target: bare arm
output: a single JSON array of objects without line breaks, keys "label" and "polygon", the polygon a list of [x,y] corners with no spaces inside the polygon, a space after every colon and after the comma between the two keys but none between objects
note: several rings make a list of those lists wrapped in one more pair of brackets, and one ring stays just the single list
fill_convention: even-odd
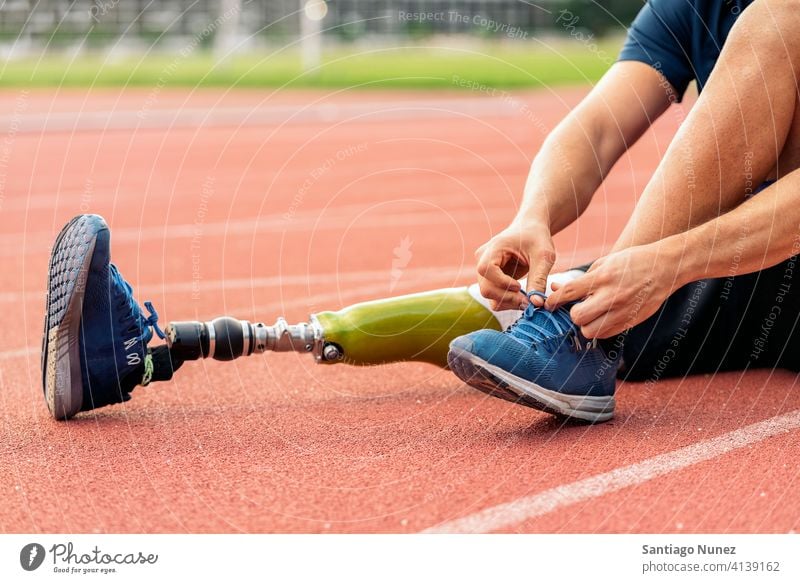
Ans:
[{"label": "bare arm", "polygon": [[587,274],[572,281],[547,298],[548,308],[589,297],[573,307],[570,314],[587,338],[608,338],[637,324],[656,312],[669,295],[685,284],[702,279],[733,276],[762,270],[800,253],[800,205],[797,200],[800,189],[800,170],[796,170],[729,212],[682,233],[678,233],[652,243],[630,247],[597,260]]},{"label": "bare arm", "polygon": [[[800,220],[798,201],[800,154],[797,80],[800,76],[800,42],[796,33],[800,26],[796,3],[768,0],[756,0],[735,24],[704,91],[667,152],[612,253],[595,262],[587,274],[572,281],[547,298],[547,308],[582,299],[570,312],[586,337],[610,337],[654,314],[673,291],[686,283],[709,277],[722,277],[755,271],[773,265],[798,252]],[[746,201],[748,182],[757,187],[769,174],[781,177],[774,185]]]},{"label": "bare arm", "polygon": [[664,86],[659,74],[650,66],[637,62],[622,62],[614,65],[581,103],[556,128],[548,137],[534,160],[526,183],[524,199],[515,220],[547,225],[552,236],[575,221],[587,207],[595,192],[619,158],[669,106],[669,86]]},{"label": "bare arm", "polygon": [[[800,46],[796,32],[800,22],[793,4],[758,0],[738,19],[725,43],[719,60],[697,102],[676,135],[652,178],[648,183],[630,219],[613,250],[650,243],[689,229],[724,213],[741,203],[749,183],[756,185],[775,173],[776,165],[787,167],[788,160],[780,160],[795,113],[797,97],[797,67],[800,62]],[[788,165],[789,170],[795,167],[797,160]]]},{"label": "bare arm", "polygon": [[529,289],[544,291],[548,274],[556,258],[551,237],[577,219],[587,207],[594,193],[618,159],[671,103],[672,91],[658,72],[649,66],[638,62],[621,62],[613,65],[591,92],[551,133],[536,156],[526,183],[523,201],[517,215],[510,225],[478,250],[479,258],[478,270],[481,293],[492,302],[495,309],[517,308],[528,303],[516,280],[529,272]]},{"label": "bare arm", "polygon": [[672,236],[664,240],[665,248],[680,261],[678,285],[705,278],[725,277],[754,272],[770,267],[800,252],[800,170],[795,170],[728,213],[692,229],[685,233]]}]

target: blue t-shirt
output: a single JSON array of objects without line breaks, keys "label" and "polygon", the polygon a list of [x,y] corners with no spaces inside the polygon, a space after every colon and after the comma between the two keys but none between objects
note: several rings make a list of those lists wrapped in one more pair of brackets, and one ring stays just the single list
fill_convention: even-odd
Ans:
[{"label": "blue t-shirt", "polygon": [[677,93],[677,101],[681,100],[688,85],[692,80],[697,80],[698,90],[702,89],[719,57],[723,45],[735,21],[753,0],[649,0],[639,13],[629,29],[626,41],[619,56],[619,61],[638,61],[648,64],[661,72]]}]

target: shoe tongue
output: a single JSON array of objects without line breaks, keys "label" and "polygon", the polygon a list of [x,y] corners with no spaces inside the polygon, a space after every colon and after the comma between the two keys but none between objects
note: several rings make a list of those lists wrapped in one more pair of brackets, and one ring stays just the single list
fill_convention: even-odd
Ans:
[{"label": "shoe tongue", "polygon": [[[532,323],[548,332],[550,336],[555,335],[562,334],[566,329],[560,321],[561,320],[559,312],[550,313],[545,308],[531,308],[532,313],[529,317],[526,312],[526,318]],[[561,323],[561,328],[557,325]]]},{"label": "shoe tongue", "polygon": [[127,293],[127,283],[124,279],[115,265],[112,262],[109,266],[110,274],[111,286],[119,293]]},{"label": "shoe tongue", "polygon": [[[136,301],[134,301],[132,296],[133,292],[132,288],[122,276],[116,266],[110,263],[111,283],[113,294],[123,295],[128,297],[127,307],[130,311],[129,317],[138,323],[141,328],[146,328],[145,321],[146,319],[142,312],[140,307]],[[150,331],[150,336],[152,336],[152,331]]]}]

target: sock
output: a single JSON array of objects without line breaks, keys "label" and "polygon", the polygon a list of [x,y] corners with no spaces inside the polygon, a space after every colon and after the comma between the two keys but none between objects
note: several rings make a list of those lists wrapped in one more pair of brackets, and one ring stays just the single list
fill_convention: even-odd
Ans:
[{"label": "sock", "polygon": [[150,350],[152,366],[150,377],[145,384],[155,381],[164,381],[171,380],[175,371],[177,371],[183,363],[183,360],[171,355],[169,348],[165,345],[160,345]]}]

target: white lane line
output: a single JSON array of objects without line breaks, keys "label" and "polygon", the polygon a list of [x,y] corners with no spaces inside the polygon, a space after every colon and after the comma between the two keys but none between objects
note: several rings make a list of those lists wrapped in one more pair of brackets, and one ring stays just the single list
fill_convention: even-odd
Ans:
[{"label": "white lane line", "polygon": [[[115,229],[112,233],[113,244],[139,244],[146,241],[172,241],[186,239],[199,241],[206,237],[223,236],[229,237],[262,235],[267,233],[314,232],[336,230],[370,230],[400,227],[452,225],[457,228],[469,223],[482,223],[489,227],[492,221],[506,220],[509,216],[508,208],[486,208],[478,210],[438,211],[432,212],[395,214],[380,216],[361,215],[320,217],[319,211],[304,219],[282,217],[185,224],[170,226],[165,225]],[[0,256],[16,256],[21,252],[27,254],[50,249],[56,234],[48,232],[0,234]]]},{"label": "white lane line", "polygon": [[[203,293],[221,291],[256,290],[263,288],[310,285],[320,281],[331,282],[335,284],[356,283],[377,281],[383,278],[388,282],[391,273],[388,269],[338,273],[289,274],[265,277],[214,279],[201,279],[197,282],[191,281],[164,283],[143,283],[134,285],[137,296],[153,296],[157,294],[182,293],[192,292]],[[425,268],[408,268],[403,271],[402,278],[424,278],[418,281],[425,281],[453,279],[453,285],[466,285],[473,282],[475,267],[469,263],[461,266],[448,266]],[[605,254],[607,247],[602,246],[584,247],[579,251],[565,252],[559,258],[556,269],[565,269],[587,263]],[[14,303],[26,301],[44,302],[46,297],[46,288],[32,289],[33,290],[0,292],[0,303]],[[387,294],[391,292],[387,283]]]},{"label": "white lane line", "polygon": [[147,111],[125,110],[56,112],[0,116],[0,131],[7,131],[13,126],[18,133],[97,131],[144,129],[169,129],[232,126],[248,127],[294,123],[330,123],[340,121],[366,122],[426,119],[443,119],[460,116],[489,115],[496,117],[522,117],[519,108],[499,98],[470,98],[396,101],[357,103],[324,103],[313,105],[274,105],[256,104],[252,106],[232,107],[157,109]]},{"label": "white lane line", "polygon": [[[374,282],[385,280],[388,294],[391,280],[391,270],[387,269],[321,273],[291,274],[263,277],[216,279],[201,279],[197,281],[185,281],[169,283],[143,283],[135,286],[136,295],[140,297],[162,294],[196,292],[200,294],[215,291],[259,290],[263,288],[270,288],[286,286],[307,286],[314,285],[323,280],[327,286],[350,283]],[[400,276],[413,282],[448,279],[459,280],[471,279],[474,274],[474,267],[469,264],[459,266],[451,266],[416,268],[406,268]],[[47,290],[43,287],[39,289],[15,292],[0,292],[0,303],[17,302],[31,300],[44,302]]]},{"label": "white lane line", "polygon": [[[112,229],[112,243],[139,243],[150,240],[165,241],[222,236],[226,237],[262,235],[268,233],[310,232],[343,229],[359,229],[364,230],[406,226],[436,226],[449,223],[456,227],[469,223],[485,223],[488,227],[496,220],[506,220],[511,216],[507,206],[481,206],[469,209],[448,207],[464,198],[460,196],[437,197],[429,201],[403,198],[375,203],[344,205],[334,208],[315,209],[293,213],[286,212],[266,215],[254,218],[166,225],[141,225],[134,227],[120,227]],[[0,234],[0,255],[18,255],[22,246],[22,252],[29,253],[51,247],[57,231],[30,231]],[[408,206],[413,204],[434,207],[430,210],[424,211]],[[392,205],[407,205],[400,210]]]},{"label": "white lane line", "polygon": [[550,489],[535,495],[520,498],[511,502],[491,507],[468,516],[439,524],[421,532],[430,533],[487,533],[511,526],[552,512],[558,509],[634,486],[705,461],[711,460],[737,449],[759,442],[776,435],[800,428],[800,410],[796,410],[680,449],[650,458],[638,463],[620,468],[582,480]]},{"label": "white lane line", "polygon": [[2,351],[0,351],[0,360],[4,360],[35,355],[40,355],[42,349],[38,346],[34,347],[27,347]]},{"label": "white lane line", "polygon": [[[390,284],[389,272],[385,269],[372,272],[368,271],[345,274],[341,277],[351,276],[352,281],[372,282],[376,279],[373,275],[385,277],[385,282],[375,283],[337,291],[302,297],[292,297],[260,305],[230,307],[226,309],[227,313],[235,317],[239,314],[307,306],[323,306],[314,312],[322,311],[328,303],[345,301],[355,298],[367,302],[373,294],[381,294],[385,289],[388,295]],[[403,279],[395,284],[397,292],[435,282],[458,286],[452,280],[453,276],[464,270],[456,269],[450,271],[443,269],[422,269],[415,272],[404,272]],[[0,351],[0,360],[5,360],[36,355],[40,355],[40,345],[32,346]],[[258,317],[269,324],[282,314],[267,314]],[[198,315],[199,319],[208,320],[223,314],[219,313]],[[309,281],[309,276],[301,276],[296,279],[303,282]]]}]

